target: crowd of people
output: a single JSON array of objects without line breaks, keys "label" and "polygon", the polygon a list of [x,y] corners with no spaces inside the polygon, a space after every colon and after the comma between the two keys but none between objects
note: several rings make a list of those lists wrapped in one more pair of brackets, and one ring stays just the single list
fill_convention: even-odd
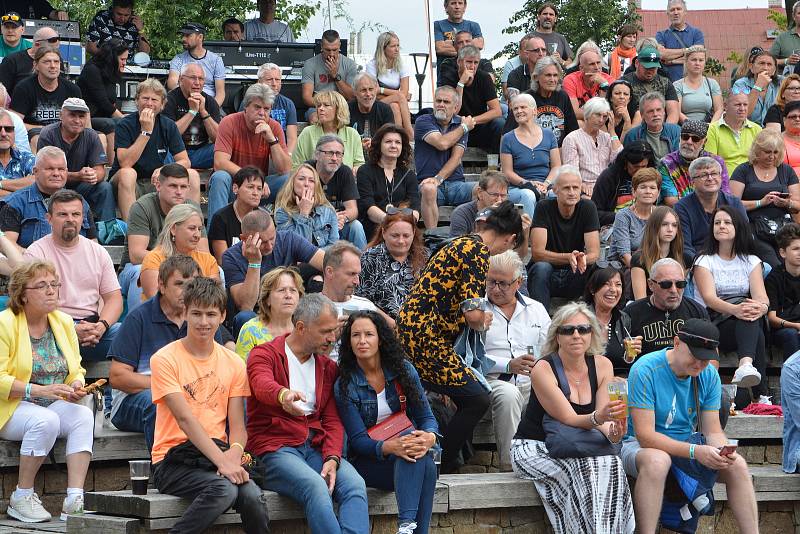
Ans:
[{"label": "crowd of people", "polygon": [[[373,58],[363,67],[344,55],[335,29],[322,33],[320,53],[304,63],[300,101],[283,96],[281,67],[269,62],[258,68],[258,80],[237,96],[226,94],[224,61],[204,46],[207,27],[189,20],[178,30],[184,50],[172,59],[165,83],[151,77],[137,85],[134,112],[125,114],[115,91],[130,55],[151,47],[131,0],[115,0],[89,24],[86,49],[91,57],[74,83],[63,75],[58,32],[45,26],[25,41],[20,10],[0,17],[0,273],[9,276],[7,309],[0,314],[0,438],[21,442],[18,483],[9,498],[8,515],[27,523],[51,519],[34,490],[35,476],[57,438],[66,438],[67,488],[61,516],[83,512],[83,485],[91,459],[94,418],[84,404],[86,362],[111,360],[103,410],[109,426],[143,434],[152,459],[154,487],[192,502],[170,532],[201,532],[233,506],[246,532],[267,533],[269,518],[257,484],[299,502],[313,533],[369,532],[367,486],[396,492],[398,534],[428,533],[438,473],[455,473],[469,459],[473,430],[490,412],[501,469],[534,482],[555,532],[656,532],[671,466],[690,464],[725,482],[735,522],[743,534],[758,532],[756,498],[744,457],[725,449],[724,417],[729,405],[772,404],[765,378],[770,344],[784,353],[783,392],[800,367],[800,75],[794,73],[800,41],[796,26],[777,37],[771,50],[752,47],[727,93],[705,71],[707,56],[702,29],[687,25],[685,0],[668,0],[668,28],[651,37],[626,24],[607,55],[594,42],[574,43],[557,31],[558,8],[546,2],[499,77],[482,53],[485,44],[479,23],[466,19],[467,0],[443,0],[447,18],[434,22],[437,80],[432,110],[409,110],[411,69],[400,53],[400,33],[382,32]],[[260,17],[221,24],[228,41],[294,42],[290,26],[275,19],[275,0],[259,1]],[[783,469],[795,473],[800,419],[794,400],[782,403],[787,423]],[[469,146],[495,154],[500,167],[467,182],[462,159]],[[723,392],[718,367],[720,351],[736,353],[735,396]],[[453,206],[448,241],[430,239],[442,205]],[[125,242],[118,273],[104,245]],[[209,172],[206,213],[201,208],[201,172]],[[627,400],[610,394],[627,376]],[[38,15],[62,18],[67,14],[44,6]],[[790,16],[800,26],[800,1]]]}]

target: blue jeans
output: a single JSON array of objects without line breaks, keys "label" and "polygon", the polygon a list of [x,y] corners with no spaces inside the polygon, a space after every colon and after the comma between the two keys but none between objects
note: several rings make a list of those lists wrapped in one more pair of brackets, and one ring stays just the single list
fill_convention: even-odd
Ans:
[{"label": "blue jeans", "polygon": [[214,144],[212,143],[208,143],[197,148],[187,148],[187,153],[189,157],[191,168],[196,169],[208,169],[213,168]]},{"label": "blue jeans", "polygon": [[518,204],[522,204],[524,213],[528,215],[532,220],[536,204],[536,194],[532,191],[528,189],[515,187],[516,186],[508,186],[508,199],[513,203]]},{"label": "blue jeans", "polygon": [[362,223],[358,220],[352,220],[345,224],[339,233],[340,238],[350,242],[361,250],[365,250],[367,246],[367,241],[364,229]]},{"label": "blue jeans", "polygon": [[[266,475],[266,485],[268,489],[290,498],[302,505],[312,534],[362,534],[370,532],[369,516],[365,482],[352,465],[343,459],[337,472],[333,494],[329,494],[326,481],[320,475],[323,463],[321,452],[311,447],[309,438],[304,444],[297,447],[285,446],[276,451],[262,456]],[[333,501],[339,503],[339,520],[334,512]]]},{"label": "blue jeans", "polygon": [[409,522],[415,522],[417,526],[415,533],[423,534],[428,532],[433,505],[433,501],[436,484],[436,468],[430,452],[414,463],[406,461],[392,455],[383,460],[378,460],[373,458],[359,457],[352,462],[354,466],[364,479],[367,486],[389,491],[395,490],[398,509],[398,524]]},{"label": "blue jeans", "polygon": [[135,394],[129,395],[123,399],[111,420],[112,424],[118,429],[123,431],[144,433],[148,449],[151,452],[154,441],[154,434],[156,414],[156,406],[152,401],[151,390],[147,389]]},{"label": "blue jeans", "polygon": [[437,191],[437,205],[443,205],[457,206],[472,201],[473,191],[477,184],[477,182],[454,181],[444,181],[439,187]]},{"label": "blue jeans", "polygon": [[586,273],[573,273],[569,267],[556,269],[549,263],[543,261],[533,264],[528,270],[528,288],[530,297],[540,302],[545,308],[549,310],[551,296],[575,299],[582,295],[587,280]]},{"label": "blue jeans", "polygon": [[268,185],[270,192],[269,196],[265,200],[267,204],[274,204],[278,193],[283,186],[289,178],[289,174],[274,174],[266,177],[266,184]]},{"label": "blue jeans", "polygon": [[245,323],[257,315],[254,311],[250,310],[242,310],[237,313],[234,317],[233,324],[233,329],[232,334],[235,340],[238,340],[238,336],[241,329]]},{"label": "blue jeans", "polygon": [[116,217],[116,201],[113,192],[113,187],[109,181],[104,180],[98,182],[94,185],[86,183],[76,183],[68,184],[68,188],[73,190],[80,194],[86,200],[96,217],[97,222],[113,221]]},{"label": "blue jeans", "polygon": [[118,276],[123,298],[127,304],[126,314],[130,312],[142,303],[142,289],[138,284],[141,268],[141,264],[135,265],[128,262]]},{"label": "blue jeans", "polygon": [[80,347],[80,353],[83,361],[105,361],[110,347],[120,327],[120,323],[115,323],[110,325],[110,327],[105,333],[97,345],[90,347]]},{"label": "blue jeans", "polygon": [[783,351],[784,361],[800,349],[800,332],[793,328],[783,328],[773,332],[773,335],[776,345],[780,345]]}]

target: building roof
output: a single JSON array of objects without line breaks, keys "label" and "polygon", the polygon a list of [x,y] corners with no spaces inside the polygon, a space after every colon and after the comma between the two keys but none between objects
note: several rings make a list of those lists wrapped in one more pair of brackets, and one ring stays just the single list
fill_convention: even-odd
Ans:
[{"label": "building roof", "polygon": [[[785,13],[784,8],[755,8],[706,10],[689,10],[687,14],[687,23],[702,30],[704,34],[706,46],[710,56],[723,63],[726,69],[718,78],[722,88],[730,88],[730,74],[735,64],[726,60],[732,51],[744,56],[752,46],[760,45],[768,50],[774,39],[768,37],[767,30],[774,30],[776,27],[773,21],[767,19],[770,9]],[[665,10],[640,10],[642,32],[640,36],[654,36],[657,32],[666,28],[668,24],[667,16]]]}]

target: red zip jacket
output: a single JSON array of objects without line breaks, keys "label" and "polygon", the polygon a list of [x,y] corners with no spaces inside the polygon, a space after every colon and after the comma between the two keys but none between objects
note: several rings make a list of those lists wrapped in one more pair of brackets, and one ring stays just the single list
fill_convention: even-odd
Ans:
[{"label": "red zip jacket", "polygon": [[333,396],[333,387],[338,375],[338,365],[325,355],[312,355],[316,360],[315,370],[316,386],[316,409],[310,416],[293,416],[284,411],[276,399],[281,388],[289,388],[289,370],[285,346],[286,334],[252,349],[247,360],[247,372],[252,396],[247,399],[247,450],[260,456],[286,446],[298,447],[306,441],[311,430],[316,431],[311,446],[321,450],[322,458],[333,455],[341,458],[344,432]]}]

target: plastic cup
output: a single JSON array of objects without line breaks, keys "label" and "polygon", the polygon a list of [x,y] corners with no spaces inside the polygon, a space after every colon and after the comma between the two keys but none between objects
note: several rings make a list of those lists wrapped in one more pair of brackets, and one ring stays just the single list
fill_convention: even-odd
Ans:
[{"label": "plastic cup", "polygon": [[626,379],[615,377],[612,381],[608,383],[607,388],[610,402],[620,400],[624,402],[625,408],[623,415],[617,418],[619,420],[625,420],[628,416],[628,385]]},{"label": "plastic cup", "polygon": [[441,463],[441,449],[435,447],[430,449],[436,469],[436,473],[437,481],[440,475]]},{"label": "plastic cup", "polygon": [[488,169],[491,170],[497,170],[499,166],[499,154],[487,154],[487,161]]},{"label": "plastic cup", "polygon": [[637,355],[636,349],[634,343],[634,339],[630,337],[626,337],[623,341],[624,345],[624,354],[623,358],[626,363],[631,364],[633,363]]},{"label": "plastic cup", "polygon": [[151,462],[146,460],[136,460],[132,461],[129,461],[131,484],[132,492],[135,495],[146,495],[150,476],[151,466]]}]

